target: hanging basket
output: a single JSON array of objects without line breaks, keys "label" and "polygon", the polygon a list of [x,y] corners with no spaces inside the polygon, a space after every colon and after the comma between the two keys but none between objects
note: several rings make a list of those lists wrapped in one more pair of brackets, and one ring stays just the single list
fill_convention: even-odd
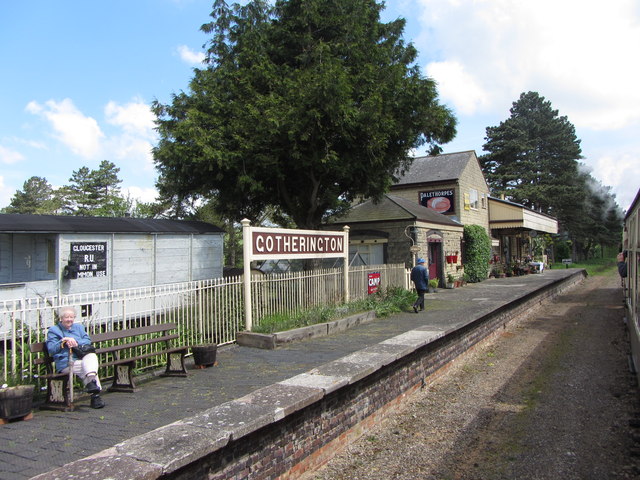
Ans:
[{"label": "hanging basket", "polygon": [[31,413],[32,409],[34,385],[21,385],[0,390],[0,419],[8,421],[9,420],[28,417]]},{"label": "hanging basket", "polygon": [[208,344],[204,345],[197,345],[190,347],[193,354],[194,362],[197,368],[203,368],[210,367],[214,365],[216,361],[217,345],[213,344]]}]

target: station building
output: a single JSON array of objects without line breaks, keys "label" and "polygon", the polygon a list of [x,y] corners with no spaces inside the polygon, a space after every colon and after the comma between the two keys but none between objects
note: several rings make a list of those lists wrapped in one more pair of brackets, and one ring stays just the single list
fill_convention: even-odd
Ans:
[{"label": "station building", "polygon": [[464,250],[463,225],[481,225],[492,240],[493,261],[509,264],[530,254],[530,238],[541,233],[557,233],[557,220],[518,204],[490,197],[488,186],[474,150],[455,153],[418,157],[378,203],[366,200],[356,205],[344,216],[333,220],[329,228],[350,227],[350,257],[360,258],[365,264],[403,263],[410,268],[418,257],[428,257],[430,278],[438,278],[443,285],[449,274],[458,279],[465,273],[461,255]]}]

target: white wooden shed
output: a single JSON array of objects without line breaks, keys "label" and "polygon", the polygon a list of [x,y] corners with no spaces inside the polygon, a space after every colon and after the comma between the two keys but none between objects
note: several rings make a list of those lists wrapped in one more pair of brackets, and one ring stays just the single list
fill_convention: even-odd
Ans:
[{"label": "white wooden shed", "polygon": [[223,229],[205,222],[158,219],[115,218],[38,215],[0,214],[0,301],[39,296],[56,296],[79,293],[150,286],[223,277]]}]

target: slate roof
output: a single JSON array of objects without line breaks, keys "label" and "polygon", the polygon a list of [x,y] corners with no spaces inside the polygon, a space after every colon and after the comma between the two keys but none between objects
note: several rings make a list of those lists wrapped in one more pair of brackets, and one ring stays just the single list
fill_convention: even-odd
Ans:
[{"label": "slate roof", "polygon": [[462,152],[429,156],[416,157],[407,172],[397,180],[394,186],[403,186],[416,183],[437,182],[444,182],[456,180],[461,177],[463,172],[469,161],[475,157],[475,151],[471,150]]},{"label": "slate roof", "polygon": [[206,222],[160,219],[120,218],[67,216],[45,215],[0,214],[0,233],[147,233],[170,234],[194,234],[223,233],[222,229]]},{"label": "slate roof", "polygon": [[331,222],[333,224],[349,224],[365,222],[374,222],[396,220],[415,220],[447,226],[462,227],[462,224],[447,216],[434,211],[417,203],[395,195],[385,194],[383,198],[378,204],[374,204],[372,200],[368,200],[360,204],[355,206],[344,216]]}]

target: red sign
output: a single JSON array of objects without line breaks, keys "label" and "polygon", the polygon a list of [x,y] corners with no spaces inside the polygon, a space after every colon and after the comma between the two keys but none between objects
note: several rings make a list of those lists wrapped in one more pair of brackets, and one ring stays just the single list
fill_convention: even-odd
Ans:
[{"label": "red sign", "polygon": [[378,292],[379,287],[381,283],[381,276],[379,272],[374,272],[376,273],[369,273],[368,276],[368,295],[373,294]]}]

